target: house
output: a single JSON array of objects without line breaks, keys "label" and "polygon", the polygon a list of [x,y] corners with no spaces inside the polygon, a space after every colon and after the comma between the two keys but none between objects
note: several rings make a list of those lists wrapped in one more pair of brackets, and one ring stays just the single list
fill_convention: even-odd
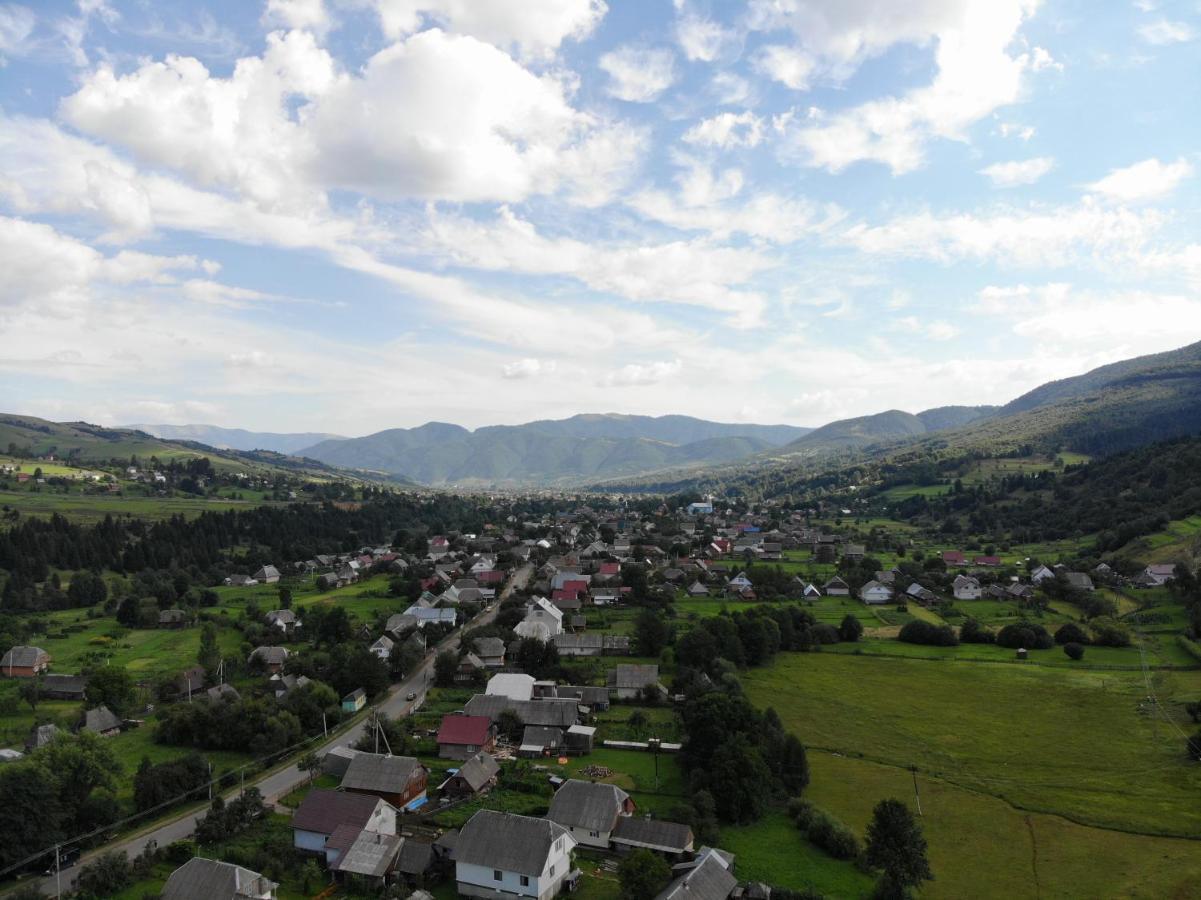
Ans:
[{"label": "house", "polygon": [[546,818],[564,827],[576,840],[578,844],[605,850],[609,849],[611,837],[620,817],[632,815],[636,804],[625,791],[615,785],[570,779],[559,788],[552,799]]},{"label": "house", "polygon": [[815,585],[811,583],[803,583],[802,592],[802,597],[806,599],[820,598],[822,594],[821,590]]},{"label": "house", "polygon": [[1040,565],[1032,571],[1030,576],[1033,583],[1038,584],[1045,580],[1055,578],[1055,572],[1051,569],[1044,565]]},{"label": "house", "polygon": [[515,673],[502,673],[493,676],[488,680],[485,690],[486,695],[501,696],[514,700],[530,700],[533,695],[535,680],[531,675]]},{"label": "house", "polygon": [[309,792],[293,815],[292,824],[294,835],[293,845],[296,849],[324,854],[327,841],[340,826],[353,826],[358,829],[396,835],[396,809],[383,799],[369,794],[318,789]]},{"label": "house", "polygon": [[958,600],[971,600],[980,599],[982,592],[980,583],[976,578],[964,575],[958,575],[954,580],[952,586],[953,597]]},{"label": "house", "polygon": [[80,730],[89,732],[106,737],[118,734],[122,727],[122,720],[105,705],[101,704],[100,706],[85,711]]},{"label": "house", "polygon": [[524,728],[518,751],[518,756],[529,757],[558,756],[564,745],[564,731],[562,727],[552,726],[528,725]]},{"label": "house", "polygon": [[572,699],[515,700],[502,696],[475,694],[464,707],[467,716],[487,716],[494,724],[505,711],[513,711],[524,725],[537,725],[566,728],[578,722],[580,712],[578,703]]},{"label": "house", "polygon": [[177,869],[168,877],[159,894],[160,900],[274,900],[278,884],[258,873],[231,863],[200,857],[193,857]]},{"label": "house", "polygon": [[687,592],[689,596],[698,597],[708,596],[709,594],[708,588],[698,580],[696,580],[688,587]]},{"label": "house", "polygon": [[525,619],[515,627],[514,631],[518,636],[532,638],[548,642],[556,635],[563,632],[562,624],[563,612],[552,603],[544,598],[536,598],[528,609]]},{"label": "house", "polygon": [[358,688],[343,697],[341,703],[341,708],[343,712],[352,714],[366,707],[367,697],[364,689]]},{"label": "house", "polygon": [[966,561],[963,551],[943,551],[941,555],[942,560],[947,567],[964,565]]},{"label": "house", "polygon": [[1170,581],[1175,579],[1175,564],[1158,564],[1146,566],[1143,573],[1150,582],[1155,586],[1161,586]]},{"label": "house", "polygon": [[662,694],[666,693],[659,683],[659,670],[658,665],[652,664],[647,665],[635,664],[619,664],[609,673],[608,680],[609,687],[613,690],[618,699],[634,699],[640,697],[645,689],[652,687],[659,689]]},{"label": "house", "polygon": [[252,576],[257,582],[267,584],[277,583],[280,579],[280,572],[274,565],[265,565],[255,572]]},{"label": "house", "polygon": [[973,565],[981,567],[987,567],[994,568],[1002,565],[1002,561],[1000,557],[995,555],[978,555],[973,558]]},{"label": "house", "polygon": [[610,706],[610,696],[608,687],[588,686],[556,685],[556,697],[562,699],[574,699],[580,704],[588,707],[593,711],[607,711]]},{"label": "house", "polygon": [[499,764],[490,755],[481,751],[470,757],[440,785],[440,790],[444,795],[456,798],[472,796],[495,785],[499,771]]},{"label": "house", "polygon": [[850,596],[850,591],[849,585],[839,576],[834,576],[823,585],[823,590],[827,596]]},{"label": "house", "polygon": [[360,752],[352,758],[340,784],[341,790],[354,793],[367,794],[383,799],[398,809],[420,806],[425,801],[428,783],[428,770],[417,758]]},{"label": "house", "polygon": [[303,675],[298,676],[292,675],[275,675],[270,679],[273,689],[274,694],[277,700],[285,696],[294,689],[301,688],[310,683],[310,679]]},{"label": "house", "polygon": [[406,839],[393,834],[385,834],[343,825],[326,843],[326,859],[331,873],[340,878],[353,881],[357,886],[378,890],[385,885],[387,877],[395,868],[403,845]]},{"label": "house", "polygon": [[370,645],[369,650],[380,659],[385,661],[389,660],[390,656],[395,645],[394,641],[386,635],[382,635]]},{"label": "house", "polygon": [[740,593],[744,590],[749,589],[753,589],[752,583],[744,572],[740,572],[728,581],[726,587],[727,591],[733,593]]},{"label": "house", "polygon": [[604,635],[598,634],[574,634],[564,633],[554,637],[553,641],[560,655],[573,657],[598,656],[603,655]]},{"label": "house", "polygon": [[864,558],[866,551],[865,545],[847,543],[843,550],[843,557],[850,560],[860,560]]},{"label": "house", "polygon": [[475,652],[482,661],[484,666],[488,668],[500,668],[504,666],[505,660],[505,648],[504,641],[498,637],[485,637],[474,640]]},{"label": "house", "polygon": [[184,669],[174,683],[179,695],[190,700],[193,695],[203,690],[207,679],[207,672],[203,666],[197,665]]},{"label": "house", "polygon": [[1032,586],[1020,583],[1013,583],[1006,588],[1006,594],[1009,599],[1024,600],[1028,600],[1034,596],[1034,590]]},{"label": "house", "polygon": [[53,741],[60,731],[57,725],[53,724],[36,725],[31,731],[25,742],[25,747],[28,752],[47,745]]},{"label": "house", "polygon": [[189,622],[190,617],[188,613],[181,609],[173,608],[174,609],[161,610],[158,615],[158,624],[160,628],[181,628],[186,626]]},{"label": "house", "polygon": [[1091,592],[1095,590],[1094,584],[1088,574],[1077,572],[1067,572],[1064,576],[1068,584],[1072,589],[1080,591]]},{"label": "house", "polygon": [[496,900],[510,896],[548,900],[558,894],[568,882],[575,883],[580,873],[572,868],[571,853],[577,842],[562,826],[548,820],[488,810],[477,811],[458,834],[454,849],[456,885],[459,896]]},{"label": "house", "polygon": [[289,655],[289,651],[285,648],[280,646],[259,646],[250,654],[248,661],[251,665],[260,664],[269,672],[274,674],[280,672]]},{"label": "house", "polygon": [[628,816],[618,819],[611,840],[612,847],[620,851],[630,851],[638,849],[647,849],[673,857],[678,857],[693,850],[694,837],[691,829],[688,825],[640,816]]},{"label": "house", "polygon": [[80,701],[84,699],[87,683],[87,677],[62,674],[45,674],[43,678],[40,689],[40,694],[43,699]]},{"label": "house", "polygon": [[868,605],[875,605],[886,604],[892,600],[893,593],[892,588],[877,581],[871,580],[866,583],[860,588],[859,595],[861,600]]},{"label": "house", "polygon": [[572,755],[586,755],[592,752],[595,738],[596,726],[572,725],[565,730],[563,740],[563,752]]},{"label": "house", "polygon": [[487,716],[478,716],[449,714],[444,716],[437,737],[440,758],[460,760],[466,760],[481,752],[491,752],[495,746],[495,728],[491,719]]},{"label": "house", "polygon": [[241,700],[239,692],[231,685],[225,682],[208,689],[205,693],[207,698],[210,702],[231,701]]},{"label": "house", "polygon": [[737,880],[732,873],[733,861],[731,856],[713,848],[703,848],[694,860],[673,867],[673,875],[677,875],[669,885],[656,896],[653,900],[727,900],[737,887]]},{"label": "house", "polygon": [[300,622],[295,612],[289,609],[282,609],[272,611],[267,613],[265,618],[268,625],[274,627],[287,634],[300,625]]},{"label": "house", "polygon": [[484,671],[485,667],[481,659],[473,652],[467,652],[460,660],[454,676],[455,682],[465,683],[474,681],[479,673]]},{"label": "house", "polygon": [[938,599],[937,595],[917,582],[913,582],[906,590],[906,595],[923,605],[928,606],[937,603]]},{"label": "house", "polygon": [[0,674],[7,677],[24,678],[32,678],[47,670],[51,664],[52,658],[50,654],[41,648],[32,646],[18,645],[7,651],[0,660]]}]

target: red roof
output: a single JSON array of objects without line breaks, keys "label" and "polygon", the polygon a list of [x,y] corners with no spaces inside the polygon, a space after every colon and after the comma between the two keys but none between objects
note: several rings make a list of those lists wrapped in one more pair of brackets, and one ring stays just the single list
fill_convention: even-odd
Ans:
[{"label": "red roof", "polygon": [[607,576],[618,575],[620,572],[620,563],[614,562],[605,562],[600,564],[599,569],[599,574]]},{"label": "red roof", "polygon": [[1001,565],[1001,559],[997,556],[975,556],[974,561],[975,565],[987,566],[997,566]]},{"label": "red roof", "polygon": [[574,590],[559,589],[552,592],[552,601],[571,600],[578,600],[579,590]]},{"label": "red roof", "polygon": [[965,560],[963,552],[959,551],[943,551],[942,558],[945,563],[954,564],[963,563]]},{"label": "red roof", "polygon": [[483,584],[492,584],[501,583],[504,579],[504,572],[501,570],[490,570],[478,573],[475,576],[477,581]]},{"label": "red roof", "polygon": [[487,744],[492,720],[486,716],[470,716],[449,714],[444,716],[437,738],[437,744],[469,745],[478,747]]},{"label": "red roof", "polygon": [[561,590],[569,594],[588,591],[588,582],[583,580],[565,580],[561,586]]}]

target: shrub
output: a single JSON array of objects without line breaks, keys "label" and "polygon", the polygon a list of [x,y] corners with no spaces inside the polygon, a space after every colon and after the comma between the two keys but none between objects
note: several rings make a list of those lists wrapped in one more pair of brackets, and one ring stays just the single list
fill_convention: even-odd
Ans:
[{"label": "shrub", "polygon": [[1047,649],[1055,645],[1052,637],[1043,626],[1033,623],[1022,621],[1004,626],[998,633],[996,637],[997,645],[1012,649],[1024,648],[1029,649]]},{"label": "shrub", "polygon": [[1094,635],[1094,643],[1101,646],[1120,647],[1130,646],[1131,641],[1129,632],[1126,627],[1107,617],[1102,617],[1093,620],[1090,624]]},{"label": "shrub", "polygon": [[939,626],[920,620],[915,620],[903,625],[898,636],[899,641],[915,644],[938,646],[957,646],[959,640],[950,626],[946,625]]},{"label": "shrub", "polygon": [[1073,643],[1080,644],[1086,644],[1090,643],[1090,639],[1085,630],[1075,623],[1069,622],[1062,625],[1055,633],[1054,639],[1057,644],[1064,645]]},{"label": "shrub", "polygon": [[996,636],[992,631],[986,628],[973,618],[969,618],[960,626],[959,638],[962,643],[985,644],[991,644],[995,642]]},{"label": "shrub", "polygon": [[827,623],[820,623],[813,625],[810,629],[810,633],[815,643],[826,645],[839,643],[841,639],[839,631],[835,626]]},{"label": "shrub", "polygon": [[1064,652],[1072,660],[1077,661],[1083,658],[1085,649],[1083,644],[1076,642],[1070,642],[1063,645]]},{"label": "shrub", "polygon": [[858,838],[850,828],[822,810],[816,810],[807,832],[809,840],[833,858],[843,860],[853,859],[859,855],[860,847]]}]

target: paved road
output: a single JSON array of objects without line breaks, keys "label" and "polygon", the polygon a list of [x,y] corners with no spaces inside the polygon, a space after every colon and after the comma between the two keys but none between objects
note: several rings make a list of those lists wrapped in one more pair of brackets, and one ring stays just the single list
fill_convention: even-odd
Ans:
[{"label": "paved road", "polygon": [[[157,826],[152,830],[131,838],[92,850],[70,869],[62,873],[62,890],[69,890],[80,868],[98,854],[112,850],[123,852],[131,858],[138,856],[150,845],[161,847],[190,836],[201,818],[208,812],[204,809],[198,812],[186,814]],[[428,653],[419,666],[403,681],[392,686],[386,698],[375,705],[379,712],[394,717],[408,715],[421,701],[432,677],[433,663],[437,653],[445,649],[458,649],[461,630],[453,633]],[[246,783],[259,789],[266,803],[270,804],[302,785],[310,777],[294,764]],[[534,567],[527,564],[515,572],[491,608],[485,610],[468,624],[475,626],[488,624],[496,616],[500,603],[514,591],[525,587]],[[352,745],[367,731],[370,717],[314,748],[319,757],[335,747]],[[52,876],[42,879],[39,886],[43,892],[52,896],[56,894],[56,878]],[[238,788],[224,794],[227,800],[237,795]],[[418,695],[413,702],[405,699],[410,692]]]}]

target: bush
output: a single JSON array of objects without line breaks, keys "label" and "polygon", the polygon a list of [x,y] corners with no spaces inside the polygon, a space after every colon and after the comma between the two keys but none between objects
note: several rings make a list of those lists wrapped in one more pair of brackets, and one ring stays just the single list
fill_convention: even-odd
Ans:
[{"label": "bush", "polygon": [[858,838],[850,828],[822,810],[816,810],[807,832],[808,839],[832,857],[841,860],[853,859],[859,855],[860,847]]},{"label": "bush", "polygon": [[958,646],[959,640],[952,628],[947,625],[938,626],[921,620],[915,620],[903,625],[897,638],[903,642],[922,645],[943,646]]},{"label": "bush", "polygon": [[1191,759],[1197,761],[1201,761],[1201,730],[1200,730],[1186,741],[1186,751]]},{"label": "bush", "polygon": [[1043,626],[1033,623],[1023,621],[1004,626],[996,636],[996,644],[1010,649],[1048,649],[1055,645],[1052,637]]},{"label": "bush", "polygon": [[838,628],[828,623],[820,623],[813,625],[810,629],[810,633],[812,638],[815,643],[826,645],[840,643],[841,637]]},{"label": "bush", "polygon": [[980,624],[977,620],[969,618],[960,626],[959,639],[962,643],[983,644],[991,644],[995,642],[996,636],[993,632]]},{"label": "bush", "polygon": [[1131,642],[1130,634],[1126,627],[1107,617],[1094,619],[1090,624],[1094,635],[1094,643],[1100,646],[1121,647],[1128,647]]},{"label": "bush", "polygon": [[1060,645],[1065,645],[1074,643],[1084,645],[1090,643],[1090,639],[1087,633],[1079,625],[1069,622],[1061,626],[1056,632],[1054,636],[1055,642]]},{"label": "bush", "polygon": [[1084,657],[1085,648],[1083,644],[1076,642],[1070,642],[1063,645],[1064,652],[1071,660],[1078,661]]}]

